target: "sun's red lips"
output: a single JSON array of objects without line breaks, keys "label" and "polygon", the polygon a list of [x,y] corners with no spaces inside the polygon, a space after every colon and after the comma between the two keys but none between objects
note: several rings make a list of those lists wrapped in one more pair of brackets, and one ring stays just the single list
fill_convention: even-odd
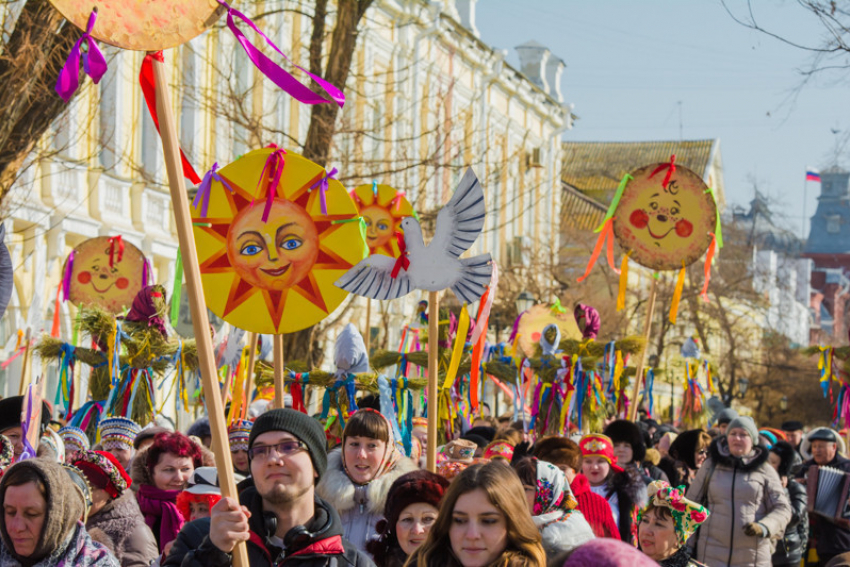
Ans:
[{"label": "sun's red lips", "polygon": [[274,277],[278,277],[282,275],[288,271],[292,264],[288,264],[288,265],[274,270],[270,269],[265,269],[261,268],[261,271],[269,275]]},{"label": "sun's red lips", "polygon": [[675,230],[675,226],[674,226],[669,229],[663,234],[659,236],[654,233],[651,228],[647,225],[647,229],[649,233],[654,239],[658,239],[659,240],[665,238],[668,234],[674,230]]},{"label": "sun's red lips", "polygon": [[94,281],[90,282],[92,287],[99,293],[105,293],[111,289],[114,285],[115,282],[111,283],[108,287],[102,290],[95,286]]}]

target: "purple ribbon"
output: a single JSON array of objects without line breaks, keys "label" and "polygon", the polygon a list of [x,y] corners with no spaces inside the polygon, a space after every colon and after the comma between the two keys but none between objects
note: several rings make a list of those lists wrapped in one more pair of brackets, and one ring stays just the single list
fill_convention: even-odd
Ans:
[{"label": "purple ribbon", "polygon": [[[67,104],[79,86],[79,75],[80,59],[82,55],[84,72],[91,77],[96,85],[107,71],[107,63],[95,40],[91,35],[97,16],[97,11],[93,10],[90,15],[85,32],[75,43],[58,77],[55,90]],[[84,40],[88,46],[85,54],[81,54],[81,47]]]},{"label": "purple ribbon", "polygon": [[213,180],[217,181],[229,189],[232,194],[234,191],[227,181],[217,174],[218,163],[216,161],[208,172],[206,172],[198,189],[192,205],[197,209],[200,202],[201,205],[200,210],[201,217],[207,217],[209,203],[211,191],[211,184]]},{"label": "purple ribbon", "polygon": [[[230,29],[256,67],[274,83],[301,103],[310,105],[334,102],[342,107],[345,101],[345,96],[342,91],[329,82],[299,66],[294,64],[247,16],[229,6],[224,0],[218,0],[219,4],[225,7],[228,13],[227,24]],[[295,67],[305,73],[323,89],[333,100],[327,100],[300,82],[281,67],[275,63],[251,43],[236,25],[233,18],[234,15],[239,18],[264,39],[269,46]]]},{"label": "purple ribbon", "polygon": [[62,285],[63,287],[63,297],[66,302],[69,299],[71,280],[73,270],[73,266],[74,262],[75,252],[72,250],[66,262]]},{"label": "purple ribbon", "polygon": [[276,196],[276,191],[280,181],[285,164],[283,155],[287,152],[273,144],[267,147],[275,149],[267,158],[258,183],[258,189],[268,169],[270,180],[267,187],[267,194],[266,203],[263,210],[262,221],[267,222],[272,204]]},{"label": "purple ribbon", "polygon": [[331,171],[313,184],[310,189],[314,189],[318,188],[320,191],[321,213],[326,216],[328,215],[326,199],[326,193],[329,188],[328,180],[338,173],[337,168],[334,167]]},{"label": "purple ribbon", "polygon": [[21,422],[23,450],[17,461],[20,461],[36,457],[36,451],[27,439],[29,427],[29,423],[33,412],[33,387],[31,383],[27,388],[25,399],[27,403],[25,412]]}]

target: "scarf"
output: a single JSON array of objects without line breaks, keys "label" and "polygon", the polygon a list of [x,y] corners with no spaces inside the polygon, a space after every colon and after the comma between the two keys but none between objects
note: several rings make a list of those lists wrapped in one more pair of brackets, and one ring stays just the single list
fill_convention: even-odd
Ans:
[{"label": "scarf", "polygon": [[537,488],[535,499],[533,515],[538,516],[549,514],[556,511],[563,511],[575,509],[577,504],[566,478],[562,471],[550,463],[543,461],[537,461]]},{"label": "scarf", "polygon": [[[398,462],[403,457],[398,449],[396,441],[394,437],[393,429],[388,419],[381,413],[371,408],[360,408],[357,412],[372,412],[379,416],[385,421],[388,433],[388,439],[385,445],[384,453],[380,464],[375,474],[370,482],[381,477],[387,472],[393,470]],[[342,462],[346,475],[351,479],[347,466],[345,456],[345,451],[343,446],[342,455]]]},{"label": "scarf", "polygon": [[157,521],[160,521],[159,533],[157,538],[160,552],[164,549],[165,545],[174,540],[177,536],[185,521],[176,504],[177,496],[183,491],[179,490],[162,490],[147,484],[141,485],[136,497],[147,524],[153,532]]},{"label": "scarf", "polygon": [[165,311],[166,300],[164,287],[158,285],[144,286],[134,298],[131,308],[124,320],[133,322],[144,323],[155,328],[163,337],[167,337],[167,332],[164,320],[162,315]]},{"label": "scarf", "polygon": [[659,562],[662,567],[687,567],[689,564],[691,559],[689,551],[686,546],[682,546],[675,554]]}]

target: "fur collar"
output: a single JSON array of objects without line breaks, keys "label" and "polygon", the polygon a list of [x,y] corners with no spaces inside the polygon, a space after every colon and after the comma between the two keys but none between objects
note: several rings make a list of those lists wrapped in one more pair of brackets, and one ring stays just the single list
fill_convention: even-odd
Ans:
[{"label": "fur collar", "polygon": [[109,502],[100,512],[89,518],[85,528],[93,535],[93,530],[101,530],[108,539],[109,546],[119,560],[123,557],[127,539],[139,524],[144,524],[144,520],[133,492],[126,490],[122,496]]},{"label": "fur collar", "polygon": [[735,457],[729,451],[728,443],[725,436],[718,436],[711,444],[709,448],[709,455],[716,464],[729,468],[737,468],[746,472],[757,469],[768,460],[768,451],[763,447],[758,445],[754,446],[753,455],[746,457]]},{"label": "fur collar", "polygon": [[[355,485],[346,474],[342,464],[342,455],[341,450],[335,449],[328,454],[328,467],[316,488],[318,494],[341,514],[355,507]],[[416,469],[415,464],[408,458],[402,457],[393,469],[385,473],[365,486],[366,510],[371,513],[383,514],[386,497],[390,487],[397,478]]]}]

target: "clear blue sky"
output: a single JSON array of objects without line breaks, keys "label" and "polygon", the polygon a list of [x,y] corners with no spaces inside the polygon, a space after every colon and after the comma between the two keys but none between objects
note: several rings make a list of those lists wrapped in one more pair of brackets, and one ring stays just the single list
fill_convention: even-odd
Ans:
[{"label": "clear blue sky", "polygon": [[[833,72],[794,93],[802,78],[797,70],[807,67],[812,55],[735,23],[718,0],[478,0],[476,18],[482,40],[495,47],[509,50],[508,63],[519,65],[514,47],[533,38],[567,63],[561,87],[566,101],[573,103],[579,119],[563,138],[576,141],[627,141],[680,139],[679,100],[684,139],[720,138],[728,205],[747,205],[752,198],[754,182],[774,203],[779,223],[799,235],[802,227],[804,176],[807,166],[825,168],[833,163],[837,139],[850,133],[850,70]],[[791,0],[752,0],[759,23],[795,41],[817,44],[824,31],[820,23]],[[819,184],[809,182],[805,216],[810,218],[815,209]],[[727,0],[727,6],[744,17],[747,4],[742,0]],[[847,151],[838,163],[847,167]],[[836,136],[830,131],[835,128],[843,132]]]}]

